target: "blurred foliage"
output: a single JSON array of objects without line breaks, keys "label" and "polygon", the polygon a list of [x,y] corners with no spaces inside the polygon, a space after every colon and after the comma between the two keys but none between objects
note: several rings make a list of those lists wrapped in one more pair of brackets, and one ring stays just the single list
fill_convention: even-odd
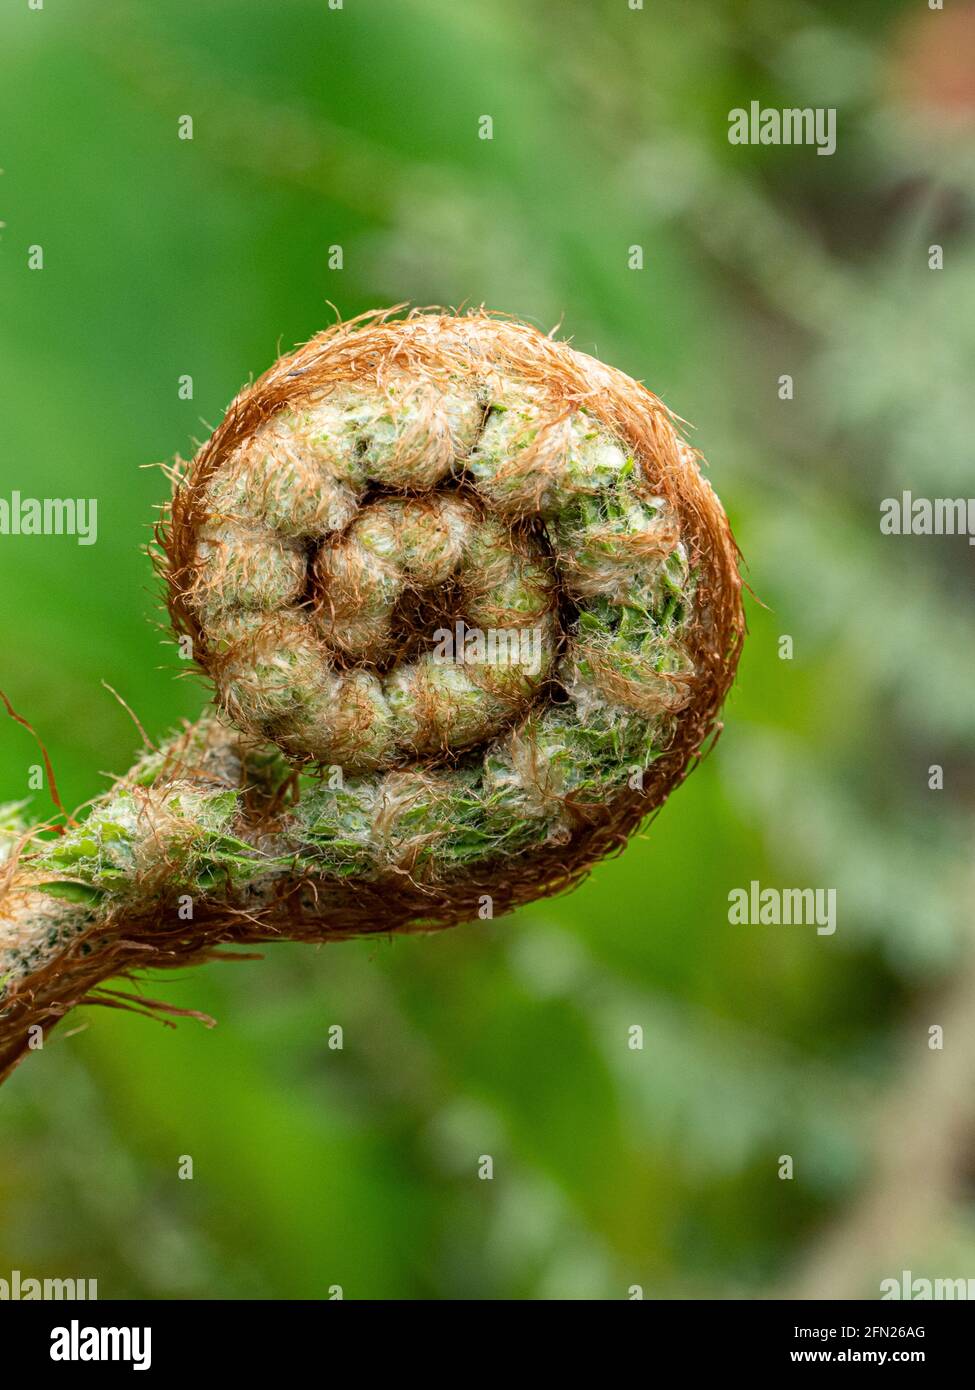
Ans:
[{"label": "blurred foliage", "polygon": [[[67,1025],[0,1090],[0,1272],[97,1277],[102,1297],[324,1296],[338,1283],[348,1297],[599,1298],[761,1294],[777,1289],[868,1180],[871,1121],[969,947],[975,662],[970,550],[963,538],[880,537],[878,502],[901,491],[949,497],[970,491],[975,290],[973,9],[882,1],[650,0],[641,12],[621,0],[481,0],[264,1],[80,0],[35,11],[11,3],[0,21],[1,495],[98,497],[99,543],[81,548],[69,538],[0,538],[1,685],[44,737],[68,804],[83,802],[128,765],[139,735],[102,681],[118,690],[153,737],[200,710],[203,690],[178,676],[142,546],[167,482],[149,463],[191,453],[247,377],[331,319],[389,302],[485,303],[559,331],[644,380],[692,424],[749,563],[751,633],[721,744],[643,836],[574,895],[439,937],[267,951],[267,959],[146,982],[146,991],[220,1019],[213,1032],[90,1009]],[[728,145],[727,112],[750,102],[838,107],[838,151]],[[728,925],[727,893],[750,882],[837,888],[839,931]],[[948,1220],[903,1251],[904,1268],[973,1275],[975,1228],[962,1181]],[[0,725],[0,792],[21,797],[37,750],[21,727]],[[945,791],[927,790],[931,763],[946,766]],[[899,1269],[865,1270],[863,1295]],[[945,244],[945,271],[927,269],[932,242]],[[29,245],[44,245],[44,271],[27,270]],[[494,1155],[494,1181],[477,1180],[480,1154]],[[179,1155],[194,1157],[194,1181],[177,1181]],[[795,376],[795,400],[778,399],[780,374]],[[194,140],[176,139],[180,115],[193,115]],[[483,113],[494,116],[494,141],[476,138]],[[795,1181],[776,1176],[783,1153],[795,1159]],[[628,269],[630,245],[644,246],[645,269]],[[780,634],[794,637],[795,659],[779,660]],[[194,377],[194,400],[177,397],[182,373]],[[344,1051],[327,1047],[334,1023],[344,1027]],[[626,1047],[634,1024],[646,1033],[642,1052]]]}]

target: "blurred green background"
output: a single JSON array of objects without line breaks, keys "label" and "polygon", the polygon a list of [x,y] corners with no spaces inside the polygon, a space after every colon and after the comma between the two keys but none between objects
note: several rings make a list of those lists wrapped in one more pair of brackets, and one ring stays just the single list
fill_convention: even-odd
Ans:
[{"label": "blurred green background", "polygon": [[[578,1299],[803,1294],[874,1297],[888,1275],[975,1276],[975,970],[971,922],[975,629],[971,551],[963,537],[881,537],[878,505],[887,495],[962,496],[972,490],[975,317],[975,8],[956,0],[934,13],[921,1],[681,0],[479,0],[277,0],[10,2],[0,20],[0,495],[98,497],[99,543],[81,548],[70,537],[0,538],[1,686],[46,741],[68,805],[84,802],[127,766],[140,738],[103,680],[119,691],[154,738],[202,708],[203,687],[179,676],[143,546],[167,482],[150,463],[192,454],[243,381],[341,313],[393,303],[485,304],[551,327],[645,381],[691,423],[748,561],[751,633],[719,746],[641,838],[572,896],[438,937],[268,950],[266,959],[147,981],[146,993],[217,1016],[216,1031],[88,1009],[57,1031],[0,1092],[0,1273],[98,1278],[100,1297],[325,1297]],[[836,888],[839,930],[728,925],[728,890],[751,881]],[[836,106],[838,151],[729,145],[728,110],[756,99],[766,106]],[[0,726],[0,798],[25,796],[35,743],[7,719]],[[928,269],[929,245],[944,245],[944,270]],[[177,1180],[180,1155],[193,1156],[194,1180]],[[494,1156],[493,1181],[476,1176],[481,1154]],[[930,1026],[945,1027],[944,1050],[928,1048]]]}]

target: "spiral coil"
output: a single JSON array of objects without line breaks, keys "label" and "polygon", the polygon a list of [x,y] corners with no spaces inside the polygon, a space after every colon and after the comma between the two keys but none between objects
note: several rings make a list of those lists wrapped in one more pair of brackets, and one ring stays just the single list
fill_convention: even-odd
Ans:
[{"label": "spiral coil", "polygon": [[486,315],[388,312],[338,324],[286,357],[242,393],[176,484],[156,553],[177,638],[212,683],[217,709],[138,762],[54,839],[40,839],[16,806],[0,808],[0,1080],[28,1050],[33,1028],[47,1029],[82,999],[131,1007],[133,997],[104,988],[109,978],[212,959],[230,942],[334,939],[383,932],[438,929],[510,909],[577,884],[593,863],[617,850],[685,775],[713,733],[740,654],[744,628],[737,551],[725,514],[663,404],[636,381],[522,324]]},{"label": "spiral coil", "polygon": [[415,313],[402,320],[374,314],[330,330],[285,359],[240,397],[178,487],[164,540],[172,616],[214,684],[218,706],[244,734],[275,743],[296,765],[339,772],[306,793],[302,830],[315,840],[323,873],[422,872],[434,881],[449,870],[552,845],[564,845],[622,805],[651,809],[646,782],[654,763],[678,750],[684,711],[697,746],[732,675],[742,628],[735,552],[723,513],[661,403],[630,379],[522,324],[477,314],[460,317]]}]

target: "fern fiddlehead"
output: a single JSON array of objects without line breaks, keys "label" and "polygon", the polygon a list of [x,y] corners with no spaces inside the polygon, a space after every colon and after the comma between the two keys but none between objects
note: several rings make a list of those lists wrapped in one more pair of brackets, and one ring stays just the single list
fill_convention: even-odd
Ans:
[{"label": "fern fiddlehead", "polygon": [[175,633],[212,685],[216,710],[139,762],[56,840],[34,839],[16,806],[0,817],[0,1075],[18,1060],[30,1036],[85,999],[126,1002],[102,983],[135,970],[209,959],[227,943],[335,939],[368,933],[443,928],[574,886],[596,860],[616,850],[683,777],[713,730],[740,653],[743,621],[736,548],[724,513],[664,405],[632,379],[523,324],[490,316],[412,312],[402,319],[383,312],[334,326],[279,362],[240,395],[190,466],[178,474],[156,553]]}]

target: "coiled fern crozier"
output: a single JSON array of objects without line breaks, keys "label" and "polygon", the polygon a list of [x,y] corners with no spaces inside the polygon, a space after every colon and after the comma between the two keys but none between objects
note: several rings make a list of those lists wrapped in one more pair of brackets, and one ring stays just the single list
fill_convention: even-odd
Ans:
[{"label": "coiled fern crozier", "polygon": [[736,547],[724,512],[664,405],[635,380],[521,323],[486,315],[388,311],[337,324],[276,364],[238,397],[190,466],[175,472],[173,497],[153,548],[180,648],[212,681],[216,709],[136,765],[54,839],[33,833],[14,807],[0,814],[0,1077],[35,1039],[80,1001],[126,1003],[132,996],[102,988],[106,979],[213,958],[228,944],[437,929],[502,912],[577,884],[595,860],[615,851],[684,776],[711,734],[738,660],[744,630]]}]

